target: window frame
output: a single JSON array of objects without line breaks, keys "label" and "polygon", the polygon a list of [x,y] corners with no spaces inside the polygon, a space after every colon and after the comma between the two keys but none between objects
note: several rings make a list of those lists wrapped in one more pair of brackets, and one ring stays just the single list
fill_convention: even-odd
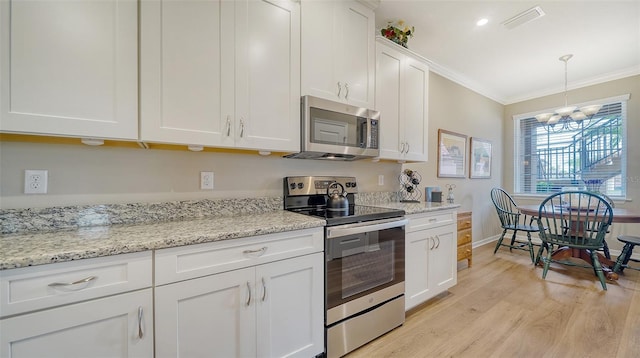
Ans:
[{"label": "window frame", "polygon": [[[533,118],[539,113],[553,112],[556,108],[547,108],[531,112],[513,115],[512,118],[514,122],[513,128],[514,148],[514,152],[513,163],[514,167],[513,174],[513,186],[512,191],[514,196],[523,197],[545,197],[552,193],[544,193],[522,192],[519,191],[522,185],[521,179],[524,174],[523,171],[524,167],[521,165],[520,160],[523,156],[521,152],[522,144],[522,137],[519,135],[521,127],[522,120]],[[604,104],[621,103],[622,108],[621,113],[623,137],[622,150],[623,154],[621,160],[621,174],[623,190],[623,195],[619,196],[611,196],[615,201],[628,201],[627,192],[628,194],[628,182],[627,178],[628,164],[628,150],[627,146],[628,132],[628,101],[630,98],[630,94],[624,95],[610,97],[581,103],[571,104],[579,107],[596,104]]]}]

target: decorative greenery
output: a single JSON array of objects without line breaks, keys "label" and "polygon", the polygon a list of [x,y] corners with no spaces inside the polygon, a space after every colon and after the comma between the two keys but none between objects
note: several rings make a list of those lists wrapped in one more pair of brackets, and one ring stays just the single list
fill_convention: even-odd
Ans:
[{"label": "decorative greenery", "polygon": [[386,38],[404,47],[407,47],[408,38],[413,37],[414,30],[414,26],[407,26],[403,20],[398,20],[397,22],[389,21],[387,27],[381,30],[381,34]]}]

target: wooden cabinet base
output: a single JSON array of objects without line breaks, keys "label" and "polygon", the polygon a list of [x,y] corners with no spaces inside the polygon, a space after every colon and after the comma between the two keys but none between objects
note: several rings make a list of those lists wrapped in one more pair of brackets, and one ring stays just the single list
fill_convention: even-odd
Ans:
[{"label": "wooden cabinet base", "polygon": [[472,267],[472,212],[460,212],[457,216],[457,261],[465,260],[466,259],[468,263],[468,267]]}]

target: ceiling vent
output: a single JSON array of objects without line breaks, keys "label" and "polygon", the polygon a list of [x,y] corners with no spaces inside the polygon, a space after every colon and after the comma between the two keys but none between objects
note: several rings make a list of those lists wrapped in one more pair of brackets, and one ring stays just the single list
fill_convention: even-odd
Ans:
[{"label": "ceiling vent", "polygon": [[545,13],[540,6],[536,6],[521,13],[507,20],[502,23],[503,26],[510,30],[529,22],[539,18],[545,15]]}]

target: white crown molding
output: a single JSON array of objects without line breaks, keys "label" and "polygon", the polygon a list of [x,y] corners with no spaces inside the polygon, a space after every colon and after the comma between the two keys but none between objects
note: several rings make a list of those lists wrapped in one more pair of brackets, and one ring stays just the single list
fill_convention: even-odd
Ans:
[{"label": "white crown molding", "polygon": [[479,83],[468,78],[444,66],[438,64],[432,61],[429,61],[431,71],[440,75],[464,87],[501,104],[505,104],[506,99],[502,96]]},{"label": "white crown molding", "polygon": [[[589,86],[633,76],[640,74],[640,65],[621,70],[600,75],[589,79],[574,83],[566,89],[573,90]],[[520,102],[560,93],[564,92],[564,86],[559,86],[554,88],[550,88],[530,93],[517,97],[508,98],[503,104],[508,105]]]}]

